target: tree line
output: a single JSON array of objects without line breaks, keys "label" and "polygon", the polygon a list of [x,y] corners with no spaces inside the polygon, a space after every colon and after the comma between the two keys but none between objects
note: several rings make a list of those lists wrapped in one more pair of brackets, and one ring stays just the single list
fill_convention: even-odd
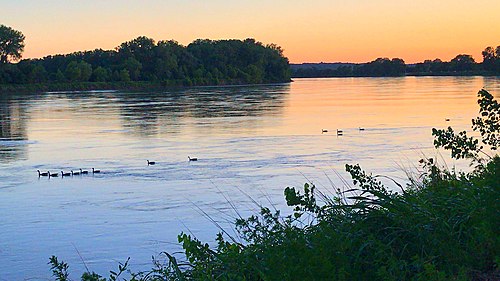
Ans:
[{"label": "tree line", "polygon": [[[76,52],[69,54],[52,55],[39,59],[23,59],[14,64],[21,56],[24,46],[24,36],[19,32],[0,24],[0,84],[66,83],[97,82],[124,82],[143,81],[160,83],[164,85],[207,85],[246,84],[290,82],[290,72],[288,59],[284,56],[282,48],[274,44],[264,44],[253,39],[237,40],[220,40],[198,39],[188,45],[184,46],[173,40],[164,40],[156,42],[151,38],[142,36],[121,44],[113,50],[96,49],[91,51]],[[17,40],[17,44],[2,44],[3,41],[12,43]]]},{"label": "tree line", "polygon": [[412,75],[418,76],[421,75],[500,75],[500,45],[495,48],[489,46],[482,52],[483,62],[476,62],[472,56],[465,54],[459,54],[448,62],[439,59],[429,60],[420,63],[412,64],[406,64],[401,58],[378,58],[375,60],[367,63],[359,64],[348,63],[326,64],[291,65],[292,77],[390,77]]}]

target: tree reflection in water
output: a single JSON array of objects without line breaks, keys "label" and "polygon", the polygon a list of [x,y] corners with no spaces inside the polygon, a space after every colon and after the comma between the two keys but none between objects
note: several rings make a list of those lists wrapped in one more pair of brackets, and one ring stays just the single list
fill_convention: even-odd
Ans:
[{"label": "tree reflection in water", "polygon": [[27,119],[25,104],[16,99],[12,99],[8,96],[4,96],[0,98],[0,162],[5,163],[13,161],[27,159],[27,140],[28,140],[26,127],[27,123]]},{"label": "tree reflection in water", "polygon": [[254,127],[257,118],[234,118],[238,117],[249,117],[276,116],[283,114],[283,110],[289,88],[288,84],[281,85],[270,85],[239,87],[217,87],[193,88],[161,93],[157,92],[151,93],[130,93],[118,96],[118,100],[123,125],[130,133],[142,136],[151,136],[165,134],[180,134],[187,123],[196,126],[209,126],[214,118],[231,118],[232,122],[223,122],[223,128],[218,123],[219,129],[226,130]]}]

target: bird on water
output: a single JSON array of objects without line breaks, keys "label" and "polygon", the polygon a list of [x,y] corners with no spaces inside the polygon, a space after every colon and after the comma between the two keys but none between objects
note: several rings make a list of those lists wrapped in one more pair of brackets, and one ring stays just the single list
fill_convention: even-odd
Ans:
[{"label": "bird on water", "polygon": [[76,175],[80,175],[80,172],[76,171],[78,172],[73,172],[75,171],[71,170],[71,174],[72,176]]},{"label": "bird on water", "polygon": [[338,135],[343,135],[343,131],[338,129],[336,130],[337,134]]},{"label": "bird on water", "polygon": [[62,171],[61,172],[62,177],[69,176],[71,176],[71,173],[70,172],[66,172],[66,173]]},{"label": "bird on water", "polygon": [[80,173],[83,174],[88,174],[88,171],[85,170],[85,171],[80,168]]},{"label": "bird on water", "polygon": [[151,165],[155,165],[156,163],[157,162],[147,160],[148,166]]},{"label": "bird on water", "polygon": [[188,160],[191,161],[198,161],[198,158],[192,158],[189,156],[188,155]]},{"label": "bird on water", "polygon": [[50,171],[46,172],[48,173],[49,178],[52,177],[58,177],[58,173],[50,173]]},{"label": "bird on water", "polygon": [[37,170],[39,177],[44,176],[49,176],[49,174],[50,173],[46,172],[41,173],[40,170]]},{"label": "bird on water", "polygon": [[329,131],[326,129],[322,129],[322,133],[327,133]]},{"label": "bird on water", "polygon": [[95,173],[99,173],[102,171],[98,170],[95,170],[93,167],[92,169],[92,173],[95,174]]}]

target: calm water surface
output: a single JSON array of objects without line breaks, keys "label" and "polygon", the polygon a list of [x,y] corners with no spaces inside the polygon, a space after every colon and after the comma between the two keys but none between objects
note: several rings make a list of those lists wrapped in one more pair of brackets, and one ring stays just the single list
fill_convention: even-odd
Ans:
[{"label": "calm water surface", "polygon": [[[394,78],[297,79],[291,85],[186,89],[177,91],[145,93],[129,92],[50,93],[27,95],[7,95],[0,98],[0,280],[46,280],[50,275],[48,259],[52,254],[70,263],[74,280],[84,269],[79,253],[90,269],[105,275],[130,256],[133,269],[149,269],[151,257],[164,250],[177,251],[176,237],[181,231],[190,232],[205,241],[213,241],[217,228],[202,214],[201,209],[230,230],[229,224],[236,216],[228,201],[232,202],[243,216],[259,209],[248,197],[264,205],[285,209],[283,191],[286,186],[300,186],[309,179],[325,192],[344,185],[342,178],[348,179],[343,169],[345,163],[360,163],[367,171],[390,176],[402,182],[404,173],[415,168],[414,164],[424,155],[430,157],[441,156],[432,146],[431,127],[443,128],[450,125],[458,129],[469,129],[471,120],[477,113],[476,94],[483,87],[499,98],[500,77],[409,77]],[[36,170],[56,172],[83,169],[88,170],[94,167],[100,169],[102,174],[57,178],[38,177]],[[466,168],[466,163],[452,162],[444,152],[441,158],[450,165]],[[334,132],[337,128],[344,130],[344,135],[338,138]],[[188,162],[187,156],[200,158],[198,162]],[[156,165],[147,167],[146,160],[157,161]],[[321,129],[328,129],[329,133],[322,134]]]}]

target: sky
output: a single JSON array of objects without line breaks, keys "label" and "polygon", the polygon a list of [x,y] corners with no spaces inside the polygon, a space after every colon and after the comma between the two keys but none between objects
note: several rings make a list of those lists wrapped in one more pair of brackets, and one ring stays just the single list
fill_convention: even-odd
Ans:
[{"label": "sky", "polygon": [[438,58],[448,61],[458,54],[470,54],[478,61],[482,61],[481,52],[488,46],[500,46],[500,0],[293,0],[14,0],[0,0],[0,23],[21,31],[26,36],[24,58],[33,58],[98,48],[113,49],[121,43],[143,35],[158,40],[175,40],[184,45],[200,38],[217,39],[238,39],[253,38],[266,44],[273,43],[280,45],[291,63],[314,62],[366,62],[381,57],[398,57],[409,63]]}]

